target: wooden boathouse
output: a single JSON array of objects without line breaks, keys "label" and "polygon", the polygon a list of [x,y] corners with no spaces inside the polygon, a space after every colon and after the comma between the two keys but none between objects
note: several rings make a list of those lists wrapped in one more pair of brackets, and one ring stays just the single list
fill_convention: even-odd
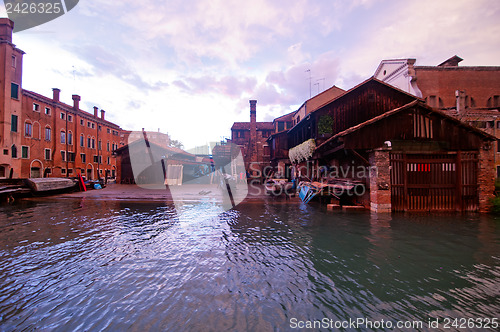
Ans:
[{"label": "wooden boathouse", "polygon": [[492,143],[496,138],[426,105],[419,99],[394,109],[337,133],[316,148],[316,155],[324,163],[340,162],[350,155],[369,168],[369,177],[366,184],[369,189],[364,200],[365,204],[369,202],[370,209],[377,212],[402,211],[430,212],[435,211],[471,211],[486,210],[489,200],[493,195],[494,177]]},{"label": "wooden boathouse", "polygon": [[[287,132],[287,147],[293,148],[310,139],[315,139],[316,146],[311,156],[294,166],[308,170],[308,176],[314,181],[325,183],[363,183],[366,190],[355,197],[350,197],[351,204],[362,205],[376,212],[421,211],[485,211],[494,192],[494,153],[492,144],[497,138],[425,104],[424,100],[376,79],[372,77],[323,105],[305,117]],[[330,118],[329,135],[322,135],[320,128],[323,117]],[[278,156],[279,151],[270,151]]]}]

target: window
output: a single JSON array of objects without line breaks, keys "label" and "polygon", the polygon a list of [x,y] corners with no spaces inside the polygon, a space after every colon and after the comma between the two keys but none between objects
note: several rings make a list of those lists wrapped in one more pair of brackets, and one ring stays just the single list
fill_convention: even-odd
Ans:
[{"label": "window", "polygon": [[18,116],[16,115],[11,115],[11,131],[13,132],[17,132],[18,120]]},{"label": "window", "polygon": [[66,169],[61,169],[61,174],[66,174]]},{"label": "window", "polygon": [[87,139],[87,147],[90,148],[91,148],[91,139],[89,136]]},{"label": "window", "polygon": [[12,55],[12,67],[16,68],[16,64],[17,66],[16,61],[16,56],[14,55]]},{"label": "window", "polygon": [[107,157],[107,164],[110,165],[110,157]]},{"label": "window", "polygon": [[32,137],[32,124],[28,122],[26,122],[25,125],[25,136],[28,137]]},{"label": "window", "polygon": [[60,152],[61,152],[62,161],[66,161],[66,152],[61,150]]},{"label": "window", "polygon": [[33,111],[38,112],[40,112],[40,105],[35,103],[33,103]]},{"label": "window", "polygon": [[66,142],[66,135],[65,131],[61,131],[60,134],[60,142],[61,144],[65,144]]},{"label": "window", "polygon": [[100,139],[98,142],[98,149],[101,150],[102,150],[102,144]]},{"label": "window", "polygon": [[46,168],[44,172],[46,173],[44,174],[48,174],[47,175],[52,173],[52,169],[50,168]]},{"label": "window", "polygon": [[68,121],[71,122],[73,122],[73,116],[69,114],[68,114],[67,118],[68,116]]},{"label": "window", "polygon": [[80,125],[84,126],[84,120],[82,119],[80,119]]},{"label": "window", "polygon": [[95,129],[95,123],[91,123],[91,128],[94,129]]},{"label": "window", "polygon": [[26,159],[30,158],[29,157],[29,147],[27,146],[22,146],[22,149],[21,158]]},{"label": "window", "polygon": [[83,163],[86,163],[86,154],[82,153],[80,154],[81,158],[81,162]]},{"label": "window", "polygon": [[15,99],[19,99],[19,85],[15,83],[11,83],[11,98]]},{"label": "window", "polygon": [[91,147],[93,149],[95,149],[95,139],[93,138],[92,137],[91,144],[92,142]]},{"label": "window", "polygon": [[45,160],[51,160],[51,149],[47,149],[46,147],[45,152]]},{"label": "window", "polygon": [[51,129],[50,127],[46,127],[45,130],[45,140],[47,141],[51,141]]},{"label": "window", "polygon": [[83,147],[84,147],[84,136],[85,135],[81,134],[80,139],[80,146]]},{"label": "window", "polygon": [[14,145],[12,145],[11,150],[11,154],[12,158],[17,158],[17,147]]},{"label": "window", "polygon": [[107,150],[109,153],[110,149],[110,143],[108,140],[107,145]]},{"label": "window", "polygon": [[71,168],[67,170],[68,174],[72,174],[73,172],[73,168],[72,170]]},{"label": "window", "polygon": [[500,152],[500,140],[497,140],[497,152]]},{"label": "window", "polygon": [[500,166],[497,166],[496,168],[497,178],[500,178]]},{"label": "window", "polygon": [[279,121],[278,124],[278,132],[280,132],[284,130],[285,124],[284,122]]},{"label": "window", "polygon": [[109,128],[107,128],[107,133],[109,134],[111,132]]},{"label": "window", "polygon": [[3,149],[3,153],[4,155],[8,155],[8,149]]},{"label": "window", "polygon": [[70,162],[74,162],[75,160],[75,153],[73,152],[68,152],[68,161]]},{"label": "window", "polygon": [[50,115],[51,113],[51,112],[50,108],[46,107],[45,108],[45,113],[46,115]]},{"label": "window", "polygon": [[97,163],[102,164],[102,156],[100,156],[94,155],[94,163]]},{"label": "window", "polygon": [[70,130],[68,133],[68,143],[69,145],[73,145],[72,133]]},{"label": "window", "polygon": [[415,112],[413,117],[414,125],[414,137],[417,138],[433,138],[433,130],[432,121],[429,117],[422,115],[416,111]]},{"label": "window", "polygon": [[60,118],[63,120],[65,120],[65,113],[60,112],[62,113],[60,113]]},{"label": "window", "polygon": [[98,130],[101,131],[102,129],[101,125],[98,125]]}]

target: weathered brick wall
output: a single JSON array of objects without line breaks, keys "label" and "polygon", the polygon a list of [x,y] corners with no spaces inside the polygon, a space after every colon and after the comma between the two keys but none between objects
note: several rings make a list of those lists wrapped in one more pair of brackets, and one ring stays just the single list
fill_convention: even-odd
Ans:
[{"label": "weathered brick wall", "polygon": [[371,166],[370,175],[370,210],[377,212],[391,212],[391,201],[390,178],[390,165],[389,154],[390,150],[382,148],[381,149],[377,149],[370,153],[369,158],[370,168]]},{"label": "weathered brick wall", "polygon": [[479,207],[479,212],[486,212],[490,210],[491,204],[490,200],[494,197],[495,181],[495,171],[494,166],[495,162],[494,157],[494,144],[491,142],[483,142],[483,146],[479,149],[478,177],[478,185]]}]

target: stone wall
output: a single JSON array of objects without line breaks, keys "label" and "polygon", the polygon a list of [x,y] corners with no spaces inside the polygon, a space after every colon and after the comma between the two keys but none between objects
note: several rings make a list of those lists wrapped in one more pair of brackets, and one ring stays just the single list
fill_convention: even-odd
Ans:
[{"label": "stone wall", "polygon": [[494,196],[495,184],[495,171],[494,167],[495,163],[494,154],[494,144],[489,141],[485,141],[482,146],[479,150],[478,175],[478,185],[479,207],[479,212],[486,212],[490,210],[491,206],[491,200]]},{"label": "stone wall", "polygon": [[369,156],[369,161],[371,169],[370,172],[370,210],[377,212],[391,212],[390,164],[389,154],[390,150],[386,148],[380,148],[371,152]]}]

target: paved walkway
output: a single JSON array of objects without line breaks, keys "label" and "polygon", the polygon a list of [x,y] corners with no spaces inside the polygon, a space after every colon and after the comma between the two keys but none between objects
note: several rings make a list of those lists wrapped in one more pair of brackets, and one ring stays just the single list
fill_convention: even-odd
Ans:
[{"label": "paved walkway", "polygon": [[[142,186],[122,184],[108,184],[105,188],[98,190],[89,190],[85,192],[75,192],[46,197],[48,199],[76,199],[80,198],[100,200],[130,201],[133,202],[164,202],[183,201],[187,202],[192,201],[199,201],[208,197],[218,200],[223,200],[223,191],[215,185],[171,186],[167,189],[150,188]],[[271,199],[275,201],[291,202],[292,201],[299,201],[298,196],[288,199],[283,195],[279,197],[268,196],[263,185],[238,185],[238,191],[232,195],[240,201],[251,202],[251,201],[260,202]],[[247,187],[248,192],[244,189]]]}]

